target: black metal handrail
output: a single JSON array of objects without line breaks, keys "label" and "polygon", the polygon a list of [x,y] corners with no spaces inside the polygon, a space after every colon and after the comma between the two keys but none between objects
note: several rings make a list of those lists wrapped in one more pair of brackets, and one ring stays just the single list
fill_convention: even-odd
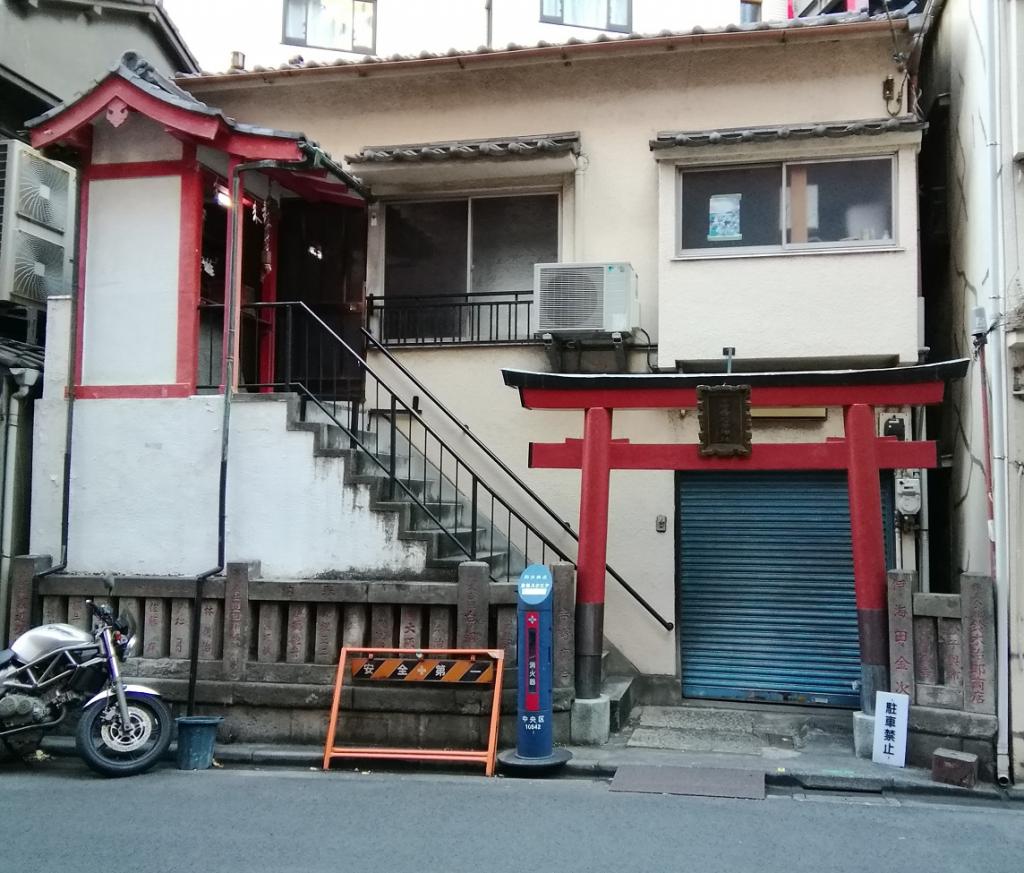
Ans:
[{"label": "black metal handrail", "polygon": [[[434,395],[414,374],[368,331],[364,327],[363,332],[365,339],[375,347],[394,366],[455,425],[472,441],[474,445],[528,496],[533,502],[559,525],[575,542],[579,542],[579,534],[525,482],[506,464]],[[666,619],[613,568],[606,563],[605,570],[643,609],[668,631],[674,630],[674,623]]]},{"label": "black metal handrail", "polygon": [[531,324],[533,301],[533,290],[475,292],[404,295],[367,296],[367,310],[371,325],[376,319],[382,339],[394,345],[506,344],[527,342],[532,339]]},{"label": "black metal handrail", "polygon": [[[351,448],[357,449],[387,476],[385,499],[394,499],[396,486],[411,500],[457,551],[470,560],[485,559],[503,560],[507,572],[516,561],[547,563],[551,556],[566,561],[565,553],[498,495],[476,471],[462,460],[426,422],[419,411],[402,400],[354,348],[304,302],[267,302],[244,304],[242,310],[259,314],[265,310],[272,324],[277,321],[277,358],[272,381],[248,381],[244,388],[251,391],[268,390],[297,392],[303,400],[304,416],[310,403],[347,436]],[[464,489],[468,490],[471,506],[468,524],[462,518]],[[397,451],[402,440],[409,448],[403,457]],[[444,520],[446,506],[453,514],[452,523]],[[501,582],[492,565],[491,579]],[[408,422],[408,429],[400,429],[399,421]],[[486,525],[482,524],[482,512],[488,512]],[[363,390],[351,390],[359,382]],[[203,304],[214,309],[219,304]]]}]

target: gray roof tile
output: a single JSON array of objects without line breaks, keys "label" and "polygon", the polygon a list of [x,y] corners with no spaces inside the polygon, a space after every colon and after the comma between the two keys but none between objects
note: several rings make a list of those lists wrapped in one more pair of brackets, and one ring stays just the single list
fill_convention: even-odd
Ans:
[{"label": "gray roof tile", "polygon": [[696,37],[738,33],[778,32],[858,24],[872,21],[881,23],[891,20],[903,28],[910,17],[905,11],[894,11],[888,19],[884,14],[872,16],[865,12],[847,13],[773,21],[765,21],[740,24],[732,23],[719,27],[696,26],[688,31],[663,30],[657,33],[600,34],[590,41],[573,37],[561,43],[542,41],[532,45],[511,43],[503,47],[480,46],[471,50],[449,49],[443,52],[423,51],[411,54],[394,54],[386,57],[366,56],[354,60],[340,57],[329,62],[306,60],[300,55],[279,66],[256,65],[251,69],[232,69],[217,73],[182,74],[179,78],[215,78],[263,74],[329,67],[352,67],[414,61],[456,59],[493,54],[555,49],[571,46],[592,46],[597,44],[650,39]]},{"label": "gray roof tile", "polygon": [[894,132],[921,130],[927,128],[927,123],[912,115],[880,119],[733,128],[697,131],[675,131],[659,132],[654,140],[650,140],[650,149],[656,150],[680,147],[694,147],[736,144],[773,142],[781,140],[800,140],[818,138],[836,138],[854,136],[871,136]]},{"label": "gray roof tile", "polygon": [[422,162],[456,160],[469,160],[479,158],[520,159],[570,153],[579,154],[580,136],[578,132],[567,132],[513,137],[365,147],[357,154],[345,156],[349,163]]}]

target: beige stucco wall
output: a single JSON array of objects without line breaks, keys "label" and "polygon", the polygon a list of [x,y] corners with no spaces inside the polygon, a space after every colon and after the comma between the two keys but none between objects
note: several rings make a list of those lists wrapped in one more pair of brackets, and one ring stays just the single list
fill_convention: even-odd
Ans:
[{"label": "beige stucco wall", "polygon": [[[659,314],[659,277],[685,272],[688,289],[731,282],[747,287],[754,272],[780,295],[787,289],[819,298],[823,287],[842,297],[846,319],[832,334],[821,330],[821,307],[795,307],[769,313],[774,323],[787,328],[787,356],[885,353],[906,362],[916,361],[916,180],[912,149],[901,157],[899,172],[901,251],[847,254],[834,258],[817,254],[745,262],[735,258],[673,268],[659,249],[659,236],[674,233],[674,208],[664,189],[659,202],[658,166],[647,143],[659,130],[681,130],[885,117],[880,82],[892,71],[891,42],[880,37],[801,45],[773,45],[717,51],[686,49],[671,53],[496,69],[455,70],[424,75],[334,79],[297,77],[258,88],[188,83],[199,96],[244,120],[304,131],[337,156],[356,153],[364,146],[580,130],[583,148],[576,172],[556,179],[572,198],[573,239],[563,255],[578,261],[621,260],[632,262],[639,276],[642,326],[684,357],[694,357],[677,343],[694,337],[684,327],[690,316],[671,306]],[[518,190],[522,185],[516,165],[481,162],[477,183],[495,190]],[[819,158],[865,148],[893,154],[893,142],[823,140],[811,146]],[[402,179],[402,164],[367,171],[376,186],[393,193]],[[777,353],[779,346],[745,339],[734,343],[743,356]],[[743,304],[756,300],[760,291],[753,286],[739,298]],[[829,81],[829,102],[821,103],[821,81]],[[776,159],[782,150],[764,151],[764,159]],[[830,342],[842,340],[839,349],[829,353]],[[723,344],[709,335],[706,347]],[[852,277],[864,277],[850,289]],[[870,289],[876,296],[860,299]]]}]

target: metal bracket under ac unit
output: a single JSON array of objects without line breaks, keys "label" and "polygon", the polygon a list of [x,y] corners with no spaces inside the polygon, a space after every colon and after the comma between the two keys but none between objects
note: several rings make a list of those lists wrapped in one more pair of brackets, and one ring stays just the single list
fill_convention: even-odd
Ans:
[{"label": "metal bracket under ac unit", "polygon": [[[620,332],[614,332],[610,334],[598,334],[582,336],[566,337],[545,333],[541,336],[551,371],[555,373],[566,372],[564,355],[566,351],[577,351],[577,361],[576,372],[581,372],[580,362],[584,351],[614,352],[615,373],[628,373],[627,341],[632,339],[631,335]],[[571,368],[567,372],[574,372]]]}]

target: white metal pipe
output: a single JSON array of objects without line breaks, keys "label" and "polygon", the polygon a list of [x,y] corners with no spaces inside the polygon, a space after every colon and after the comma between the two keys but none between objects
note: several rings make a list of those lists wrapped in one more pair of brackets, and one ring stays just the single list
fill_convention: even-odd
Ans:
[{"label": "white metal pipe", "polygon": [[1002,3],[994,2],[980,5],[987,17],[986,38],[988,45],[989,104],[988,108],[990,209],[988,218],[990,246],[989,257],[990,294],[985,302],[988,324],[997,334],[990,345],[992,457],[993,483],[993,530],[988,532],[995,542],[995,565],[992,569],[996,588],[997,650],[997,707],[998,727],[996,753],[997,780],[1005,786],[1010,780],[1009,753],[1009,603],[1006,447],[1007,443],[1005,347],[1006,343],[1003,271],[1004,244],[1002,222],[1003,213],[1001,120],[1002,68],[1001,33]]},{"label": "white metal pipe", "polygon": [[[924,593],[930,593],[930,524],[929,501],[929,471],[923,468],[920,472],[921,478],[921,511],[919,517],[919,552],[918,569],[920,590]],[[925,407],[918,407],[913,411],[918,420],[915,430],[915,440],[927,440],[927,431]]]}]

